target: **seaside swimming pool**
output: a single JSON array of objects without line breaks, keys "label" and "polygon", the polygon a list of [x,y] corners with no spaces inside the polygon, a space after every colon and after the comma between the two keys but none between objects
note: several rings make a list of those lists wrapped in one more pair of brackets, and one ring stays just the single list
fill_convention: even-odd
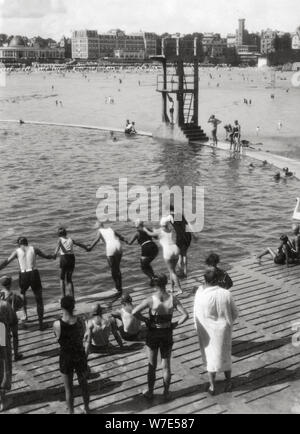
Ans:
[{"label": "seaside swimming pool", "polygon": [[[290,230],[292,215],[296,198],[299,194],[299,181],[292,179],[276,182],[273,177],[275,168],[262,168],[260,162],[255,162],[255,170],[249,171],[249,158],[237,158],[221,151],[199,146],[171,145],[148,138],[127,139],[120,134],[116,143],[110,141],[109,134],[72,128],[1,124],[0,130],[1,228],[1,261],[14,249],[17,237],[22,234],[44,251],[52,253],[56,245],[56,230],[61,225],[66,225],[73,238],[90,244],[96,234],[94,227],[98,202],[95,194],[101,185],[111,185],[117,188],[120,178],[128,178],[128,185],[157,186],[203,186],[205,190],[205,225],[197,244],[193,244],[190,253],[190,269],[202,269],[205,256],[212,251],[220,252],[225,265],[260,251],[267,245],[277,247],[279,235]],[[91,254],[78,250],[75,278],[77,293],[83,294],[104,291],[113,286],[107,266],[104,248],[102,244]],[[46,300],[60,297],[58,263],[39,260],[38,265],[42,273]],[[124,247],[123,269],[125,286],[145,279],[140,271],[139,260],[139,247]],[[117,223],[114,227],[128,239],[134,232],[133,225],[129,223]],[[5,273],[10,273],[17,279],[17,263],[10,266]],[[155,269],[164,270],[162,259],[157,259],[154,265]]]},{"label": "seaside swimming pool", "polygon": [[[161,122],[161,95],[156,92],[157,76],[158,72],[141,72],[124,70],[117,72],[91,72],[83,73],[70,71],[64,74],[36,72],[28,74],[21,72],[14,72],[7,77],[5,88],[0,88],[0,119],[19,119],[46,122],[105,126],[111,128],[124,128],[127,118],[136,122],[137,129],[153,132]],[[271,88],[273,73],[272,69],[242,68],[199,68],[199,108],[200,124],[208,135],[211,127],[206,123],[213,113],[223,122],[219,129],[219,139],[225,138],[224,126],[238,119],[241,125],[243,138],[255,144],[261,143],[257,147],[273,153],[300,160],[299,142],[300,132],[299,114],[300,104],[300,88],[292,85],[292,72],[277,72],[276,88]],[[115,104],[106,104],[109,95],[114,99]],[[251,100],[252,104],[244,104],[244,98]],[[63,106],[56,106],[56,100],[63,102]],[[279,120],[283,127],[278,131]],[[260,134],[256,134],[258,125]],[[275,95],[274,99],[270,98],[271,94]]]}]

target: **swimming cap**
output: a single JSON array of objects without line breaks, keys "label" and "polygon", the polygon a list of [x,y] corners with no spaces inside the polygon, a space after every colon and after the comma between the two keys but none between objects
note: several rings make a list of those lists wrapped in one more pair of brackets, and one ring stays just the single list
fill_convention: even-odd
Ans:
[{"label": "swimming cap", "polygon": [[170,216],[166,217],[163,217],[160,222],[160,226],[162,227],[166,227],[168,224],[169,223],[172,221],[172,217]]}]

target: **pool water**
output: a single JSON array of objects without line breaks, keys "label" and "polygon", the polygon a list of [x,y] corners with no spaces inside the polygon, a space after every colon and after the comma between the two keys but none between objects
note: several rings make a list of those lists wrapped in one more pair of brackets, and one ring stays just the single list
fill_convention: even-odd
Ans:
[{"label": "pool water", "polygon": [[[172,145],[147,138],[127,139],[120,134],[116,143],[111,141],[109,134],[72,128],[32,126],[28,125],[16,126],[5,124],[0,126],[0,194],[1,199],[0,218],[1,260],[5,259],[14,249],[16,240],[20,235],[27,236],[32,243],[47,253],[52,253],[56,247],[58,226],[65,225],[75,240],[91,243],[95,236],[96,209],[99,201],[96,197],[97,189],[104,185],[118,186],[119,178],[128,178],[128,185],[155,186],[201,186],[205,188],[205,220],[204,229],[199,235],[198,243],[193,244],[190,251],[190,270],[203,269],[205,256],[212,251],[218,252],[222,258],[224,266],[260,251],[267,246],[277,247],[280,234],[290,231],[295,200],[299,195],[299,183],[295,178],[276,182],[273,177],[275,168],[262,168],[260,162],[254,162],[255,170],[249,170],[250,158],[236,157],[224,152],[200,146]],[[89,254],[81,250],[77,250],[77,266],[74,279],[78,294],[97,293],[113,287],[106,261],[104,245],[99,245]],[[38,266],[41,271],[46,301],[59,297],[59,267],[57,262],[39,259]],[[125,286],[146,280],[139,267],[139,247],[125,246],[122,266]],[[129,239],[134,233],[133,222],[113,224],[113,228]],[[13,263],[2,274],[10,273],[17,278],[17,264]],[[165,270],[161,255],[154,263],[155,270]],[[156,226],[158,222],[148,224]]]}]

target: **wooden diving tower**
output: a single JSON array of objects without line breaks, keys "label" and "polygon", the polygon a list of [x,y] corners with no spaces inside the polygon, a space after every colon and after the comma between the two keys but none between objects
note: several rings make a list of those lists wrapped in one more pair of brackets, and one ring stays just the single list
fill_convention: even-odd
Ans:
[{"label": "wooden diving tower", "polygon": [[207,137],[199,125],[199,61],[201,45],[197,38],[184,38],[177,36],[162,39],[162,55],[150,57],[153,60],[158,61],[162,64],[163,70],[163,74],[159,75],[157,79],[157,90],[162,96],[162,120],[164,124],[171,126],[178,126],[189,141],[208,141]]}]

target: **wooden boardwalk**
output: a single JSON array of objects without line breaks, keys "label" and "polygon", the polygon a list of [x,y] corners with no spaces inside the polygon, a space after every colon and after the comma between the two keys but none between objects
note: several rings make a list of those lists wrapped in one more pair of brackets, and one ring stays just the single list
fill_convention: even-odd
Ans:
[{"label": "wooden boardwalk", "polygon": [[[90,382],[91,396],[91,408],[95,413],[110,414],[139,414],[143,413],[166,414],[197,414],[212,413],[216,414],[233,413],[300,413],[300,347],[292,344],[294,334],[293,325],[300,322],[300,266],[288,268],[276,266],[268,260],[260,266],[252,260],[243,260],[234,266],[230,272],[235,284],[232,291],[240,312],[240,318],[236,323],[233,338],[233,367],[234,393],[224,394],[222,380],[218,385],[218,395],[210,398],[205,391],[207,379],[201,358],[193,321],[193,292],[201,280],[201,272],[193,272],[184,284],[185,296],[182,300],[191,315],[188,322],[176,330],[173,360],[172,400],[166,404],[162,398],[162,371],[158,371],[157,387],[155,400],[150,404],[144,401],[140,394],[146,387],[147,359],[143,343],[129,344],[123,353],[116,348],[110,355],[94,355],[90,357],[90,366],[96,375]],[[28,328],[20,331],[20,350],[25,356],[23,361],[14,365],[13,389],[10,395],[13,400],[13,406],[7,413],[15,414],[26,413],[43,414],[66,413],[66,408],[62,383],[58,367],[58,347],[55,341],[51,326],[54,320],[59,317],[58,303],[46,307],[46,321],[49,325],[49,329],[42,333],[38,331],[35,314],[32,310]],[[141,301],[150,290],[145,285],[137,284],[130,288],[136,304]],[[96,295],[85,299],[80,299],[77,308],[78,312],[87,312],[95,301],[99,301]],[[76,408],[80,412],[81,398],[76,398]],[[79,395],[78,388],[75,395]]]}]

